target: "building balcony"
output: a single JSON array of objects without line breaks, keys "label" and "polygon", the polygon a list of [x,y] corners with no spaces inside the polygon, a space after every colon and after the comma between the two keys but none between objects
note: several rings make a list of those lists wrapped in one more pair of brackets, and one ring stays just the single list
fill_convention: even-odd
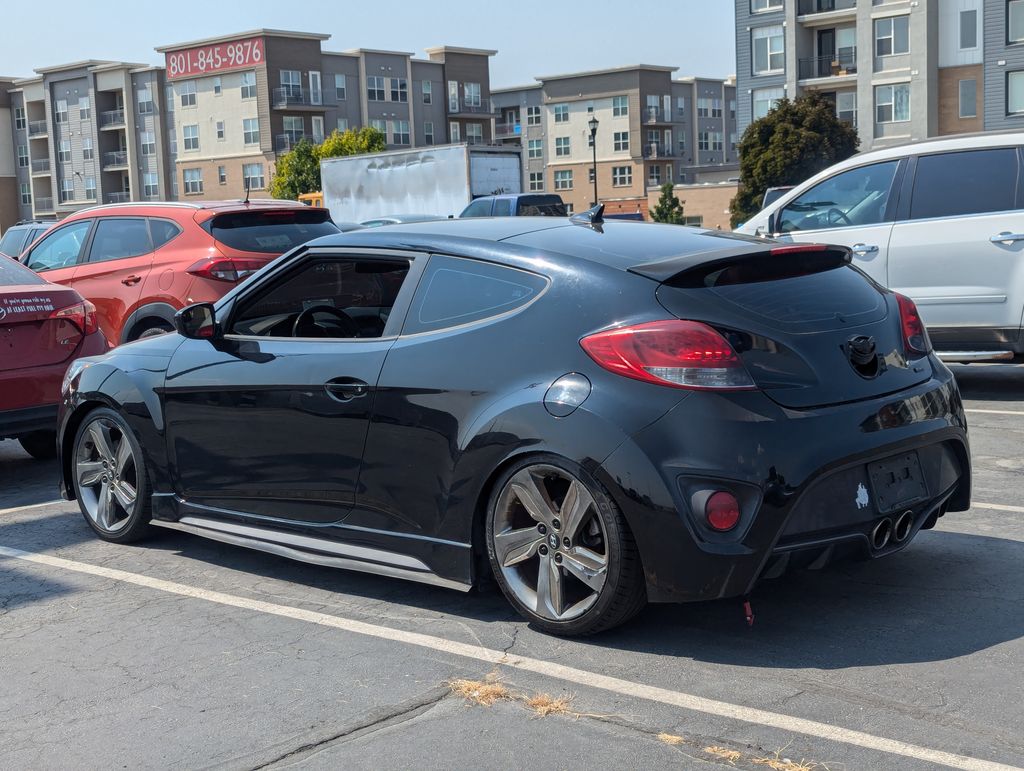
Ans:
[{"label": "building balcony", "polygon": [[35,197],[33,201],[34,205],[34,209],[36,213],[51,213],[55,211],[54,206],[54,199],[51,197]]},{"label": "building balcony", "polygon": [[46,158],[44,159],[31,160],[31,172],[33,176],[38,175],[50,174],[50,160]]},{"label": "building balcony", "polygon": [[449,101],[448,106],[448,113],[453,114],[478,115],[488,115],[493,112],[490,100],[486,99],[478,99],[468,100],[464,97],[455,102]]},{"label": "building balcony", "polygon": [[105,203],[111,204],[120,203],[126,203],[131,201],[131,196],[130,192],[113,192],[105,195],[104,199]]},{"label": "building balcony", "polygon": [[667,112],[658,107],[648,106],[641,111],[642,118],[643,122],[648,124],[659,123],[668,123],[672,122],[672,118],[671,111]]},{"label": "building balcony", "polygon": [[517,122],[518,123],[497,123],[495,126],[495,136],[498,138],[513,138],[520,137],[522,133],[522,124]]},{"label": "building balcony", "polygon": [[676,155],[674,148],[670,145],[655,143],[651,143],[643,145],[643,157],[648,159],[671,158]]},{"label": "building balcony", "polygon": [[798,16],[802,16],[848,10],[856,10],[856,0],[799,0],[798,5]]},{"label": "building balcony", "polygon": [[101,129],[113,129],[125,127],[125,113],[124,109],[114,109],[116,110],[104,111],[99,114],[99,125]]},{"label": "building balcony", "polygon": [[317,144],[323,141],[322,137],[319,138],[312,135],[290,133],[290,134],[276,135],[274,145],[275,151],[280,152],[290,152],[298,144],[304,140],[313,144]]},{"label": "building balcony", "polygon": [[855,47],[843,49],[835,55],[801,58],[798,63],[798,77],[801,80],[840,77],[857,74],[857,52]]},{"label": "building balcony", "polygon": [[44,137],[48,135],[48,125],[46,120],[39,120],[37,121],[30,121],[28,124],[28,133],[29,137]]},{"label": "building balcony", "polygon": [[281,87],[273,90],[272,95],[272,106],[276,109],[309,108],[323,109],[325,103],[323,91],[318,89],[310,89],[299,87]]},{"label": "building balcony", "polygon": [[104,153],[102,157],[102,167],[103,171],[122,170],[128,168],[128,158],[127,151],[115,151]]}]

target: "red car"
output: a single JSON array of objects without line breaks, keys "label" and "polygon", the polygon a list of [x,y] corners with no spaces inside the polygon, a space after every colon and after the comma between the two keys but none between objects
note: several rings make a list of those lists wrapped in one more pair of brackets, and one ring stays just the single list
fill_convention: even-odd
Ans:
[{"label": "red car", "polygon": [[17,438],[28,453],[37,458],[53,457],[56,450],[55,432],[57,408],[64,374],[70,362],[79,357],[102,354],[109,347],[97,325],[96,308],[73,289],[52,284],[13,260],[3,259],[0,263],[0,439]]},{"label": "red car", "polygon": [[19,257],[21,261],[53,282],[72,287],[95,305],[100,329],[113,345],[172,330],[174,313],[191,303],[216,301],[241,280],[291,248],[318,237],[338,232],[327,210],[307,207],[292,201],[261,201],[248,202],[140,203],[105,205],[82,210],[67,217]]}]

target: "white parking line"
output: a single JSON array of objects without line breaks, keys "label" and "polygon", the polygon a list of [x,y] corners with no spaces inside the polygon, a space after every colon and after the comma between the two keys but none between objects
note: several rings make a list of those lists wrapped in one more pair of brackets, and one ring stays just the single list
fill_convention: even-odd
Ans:
[{"label": "white parking line", "polygon": [[0,509],[0,515],[8,514],[17,512],[30,510],[66,502],[61,499],[54,500],[36,504],[26,505],[10,508]]},{"label": "white parking line", "polygon": [[567,682],[702,713],[820,738],[969,771],[1014,771],[1012,766],[933,749],[815,721],[711,699],[607,676],[542,660],[507,654],[501,651],[433,636],[190,586],[147,576],[36,553],[0,546],[0,555],[33,563],[131,584],[168,593],[309,623],[385,640],[402,643],[520,670],[533,672]]},{"label": "white parking line", "polygon": [[975,408],[965,408],[965,413],[991,414],[1002,415],[1013,415],[1024,416],[1024,411],[1002,410]]},{"label": "white parking line", "polygon": [[1024,507],[1018,506],[1000,504],[972,502],[971,507],[975,508],[1018,513],[1024,513]]}]

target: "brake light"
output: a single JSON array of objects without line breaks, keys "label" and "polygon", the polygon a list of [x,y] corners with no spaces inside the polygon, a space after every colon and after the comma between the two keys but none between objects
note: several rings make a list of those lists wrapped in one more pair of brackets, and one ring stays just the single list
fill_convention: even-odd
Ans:
[{"label": "brake light", "polygon": [[915,304],[909,297],[896,293],[896,297],[899,307],[903,339],[906,352],[910,354],[927,355],[931,350],[931,343],[926,329]]},{"label": "brake light", "polygon": [[808,252],[820,252],[827,251],[828,247],[822,244],[817,244],[811,243],[809,244],[789,244],[781,246],[777,246],[770,249],[769,254],[772,256],[777,256],[789,254]]},{"label": "brake light", "polygon": [[736,497],[730,493],[723,491],[718,491],[709,496],[705,505],[705,517],[709,526],[716,531],[724,532],[733,529],[740,520],[740,508]]},{"label": "brake light", "polygon": [[85,336],[94,333],[98,330],[96,307],[90,302],[86,300],[80,303],[52,312],[50,318],[71,321]]},{"label": "brake light", "polygon": [[680,320],[663,320],[600,332],[583,338],[580,343],[589,356],[602,367],[616,374],[655,384],[698,390],[748,390],[756,387],[733,348],[719,332],[700,322]]},{"label": "brake light", "polygon": [[266,261],[242,258],[204,258],[188,268],[186,272],[200,277],[222,281],[237,282],[255,273],[265,265]]}]

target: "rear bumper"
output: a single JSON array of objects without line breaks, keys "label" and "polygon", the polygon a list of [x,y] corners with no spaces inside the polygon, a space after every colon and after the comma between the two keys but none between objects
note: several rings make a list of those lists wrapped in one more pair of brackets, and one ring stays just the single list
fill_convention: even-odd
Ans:
[{"label": "rear bumper", "polygon": [[[822,409],[792,410],[782,408],[760,393],[715,394],[696,391],[672,411],[616,450],[598,472],[627,518],[641,553],[650,600],[663,602],[712,599],[747,594],[760,579],[776,575],[790,565],[818,566],[849,551],[879,557],[903,549],[920,529],[931,526],[944,511],[969,508],[971,476],[967,430],[959,393],[951,373],[936,360],[932,379],[896,395]],[[918,454],[926,491],[919,499],[897,509],[879,506],[867,464],[911,453]],[[741,522],[732,532],[722,534],[708,530],[699,511],[700,491],[731,490],[741,503]],[[870,533],[881,520],[898,518],[910,509],[913,518],[905,538],[871,550]]]}]

